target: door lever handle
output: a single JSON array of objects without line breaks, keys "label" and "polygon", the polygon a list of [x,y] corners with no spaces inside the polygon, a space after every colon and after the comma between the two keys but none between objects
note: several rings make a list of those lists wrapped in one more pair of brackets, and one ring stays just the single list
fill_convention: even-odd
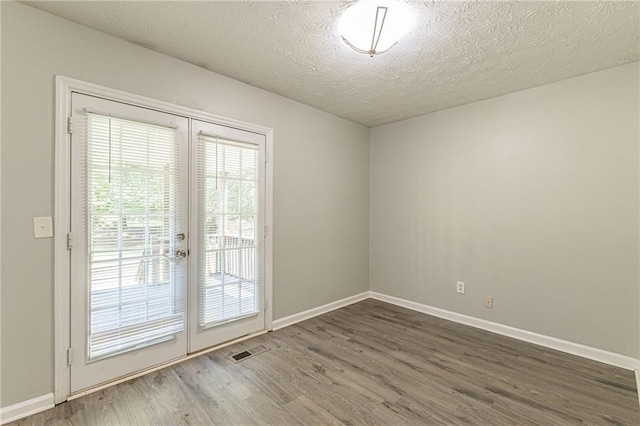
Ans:
[{"label": "door lever handle", "polygon": [[179,249],[175,251],[175,255],[172,257],[165,254],[163,254],[164,257],[173,262],[176,262],[185,258],[188,254],[189,253],[185,250],[183,249]]}]

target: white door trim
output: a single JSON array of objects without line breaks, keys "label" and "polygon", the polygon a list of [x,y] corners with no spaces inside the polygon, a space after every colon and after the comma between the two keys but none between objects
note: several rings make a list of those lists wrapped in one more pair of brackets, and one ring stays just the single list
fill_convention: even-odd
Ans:
[{"label": "white door trim", "polygon": [[67,235],[70,230],[70,137],[68,131],[68,119],[71,115],[71,92],[81,93],[148,108],[192,119],[196,119],[265,135],[267,160],[266,169],[266,185],[265,222],[268,232],[265,242],[265,330],[272,330],[272,283],[273,188],[273,129],[137,95],[62,76],[56,76],[55,133],[54,208],[55,226],[54,249],[54,398],[56,404],[67,400],[69,396],[69,374],[67,351],[70,345],[70,257],[67,248]]}]

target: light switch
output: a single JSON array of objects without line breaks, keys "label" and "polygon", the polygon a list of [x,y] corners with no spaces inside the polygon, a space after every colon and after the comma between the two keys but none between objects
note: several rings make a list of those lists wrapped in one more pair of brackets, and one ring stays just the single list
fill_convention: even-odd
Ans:
[{"label": "light switch", "polygon": [[34,238],[53,238],[53,226],[51,217],[33,217]]}]

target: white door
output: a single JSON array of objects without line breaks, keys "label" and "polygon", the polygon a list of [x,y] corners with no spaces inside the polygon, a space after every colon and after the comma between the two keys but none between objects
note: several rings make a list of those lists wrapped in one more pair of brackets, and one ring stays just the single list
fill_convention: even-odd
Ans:
[{"label": "white door", "polygon": [[205,348],[265,329],[265,216],[266,194],[265,175],[266,143],[265,135],[204,122],[98,97],[73,93],[71,99],[73,130],[71,137],[71,202],[70,245],[71,293],[70,336],[71,340],[70,393],[75,393],[187,355]]},{"label": "white door", "polygon": [[152,110],[75,93],[71,97],[73,126],[71,154],[71,348],[73,360],[70,369],[70,389],[72,393],[187,355],[187,327],[185,301],[187,292],[188,170],[188,119]]},{"label": "white door", "polygon": [[193,200],[191,214],[191,249],[190,336],[189,352],[193,352],[234,338],[265,329],[264,264],[265,152],[265,135],[199,121],[192,119],[191,136],[192,155],[191,192]]}]

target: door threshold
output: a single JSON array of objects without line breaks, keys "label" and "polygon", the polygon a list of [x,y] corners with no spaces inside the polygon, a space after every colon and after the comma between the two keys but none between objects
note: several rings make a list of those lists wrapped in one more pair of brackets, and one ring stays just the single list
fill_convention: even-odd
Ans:
[{"label": "door threshold", "polygon": [[197,357],[207,353],[212,352],[237,343],[253,338],[267,333],[267,330],[263,330],[258,332],[248,334],[239,338],[189,354],[149,368],[124,376],[118,378],[111,381],[100,384],[96,386],[73,393],[68,396],[66,401],[70,401],[95,392],[145,375],[159,370]]}]

